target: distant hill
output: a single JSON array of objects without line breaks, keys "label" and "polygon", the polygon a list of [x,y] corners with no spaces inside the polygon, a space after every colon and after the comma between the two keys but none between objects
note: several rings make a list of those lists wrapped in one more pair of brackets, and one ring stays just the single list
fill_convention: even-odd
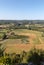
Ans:
[{"label": "distant hill", "polygon": [[0,20],[0,24],[7,24],[11,23],[22,24],[44,24],[44,20]]}]

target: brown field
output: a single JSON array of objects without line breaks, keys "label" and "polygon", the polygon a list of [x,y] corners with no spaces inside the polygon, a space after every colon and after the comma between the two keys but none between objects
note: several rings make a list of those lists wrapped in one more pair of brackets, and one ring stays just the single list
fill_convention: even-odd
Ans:
[{"label": "brown field", "polygon": [[[27,44],[15,44],[13,45],[9,46],[11,45],[7,46],[5,53],[7,50],[7,52],[12,53],[10,52],[21,53],[23,50],[27,51],[33,46],[29,44],[25,45]],[[10,51],[8,51],[8,50],[9,50]]]},{"label": "brown field", "polygon": [[34,47],[38,49],[43,49],[44,51],[44,44],[35,45],[33,44],[13,44],[15,45],[10,44],[12,45],[7,45],[7,47],[5,51],[5,52],[10,53],[14,53],[14,52],[18,54],[19,53],[20,53],[25,50],[26,52],[29,51],[30,51],[30,49],[34,48]]},{"label": "brown field", "polygon": [[[21,39],[9,39],[5,42],[6,50],[5,51],[6,53],[21,53],[24,49],[26,52],[29,51],[30,49],[34,48],[34,47],[38,49],[43,49],[44,50],[44,44],[43,45],[44,41],[42,39],[41,35],[42,33],[36,31],[30,31],[28,30],[28,32],[27,33],[25,33],[26,31],[24,32],[24,31],[22,32],[21,31],[17,31],[17,33],[18,35],[26,35],[26,36],[29,36],[29,39],[28,40],[29,40],[29,43],[28,44],[25,44],[21,42]],[[37,40],[37,39],[39,39]],[[16,31],[15,31],[16,32]],[[20,32],[20,33],[19,32]],[[39,40],[39,41],[38,41]]]},{"label": "brown field", "polygon": [[22,43],[21,39],[9,39],[4,42],[5,44],[6,49],[5,52],[8,53],[21,53],[22,51],[26,51],[26,52],[35,47],[35,48],[39,49],[43,49],[44,51],[44,37],[40,36],[42,35],[42,32],[34,31],[30,30],[32,31],[28,30],[15,30],[14,32],[19,35],[24,35],[29,37],[28,40],[30,42],[26,43],[28,44]]}]

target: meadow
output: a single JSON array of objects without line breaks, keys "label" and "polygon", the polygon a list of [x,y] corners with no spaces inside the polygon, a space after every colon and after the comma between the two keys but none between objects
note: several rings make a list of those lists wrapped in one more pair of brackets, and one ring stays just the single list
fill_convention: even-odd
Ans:
[{"label": "meadow", "polygon": [[[22,52],[22,51],[26,51],[26,52],[30,50],[31,48],[35,47],[40,49],[44,49],[44,37],[42,37],[43,32],[36,31],[24,29],[16,29],[11,32],[13,32],[17,35],[21,35],[19,36],[23,35],[21,36],[27,36],[28,38],[21,37],[23,38],[19,37],[21,38],[18,37],[14,39],[15,38],[11,39],[5,39],[5,41],[2,41],[0,43],[3,42],[1,43],[5,44],[6,49],[5,52],[10,53],[14,53],[12,52],[17,53],[18,53],[18,54]],[[6,32],[7,30],[6,31],[4,30],[3,32]],[[0,35],[1,36],[3,33],[0,34]]]},{"label": "meadow", "polygon": [[[43,62],[44,62],[44,25],[40,24],[30,24],[26,25],[28,24],[22,25],[17,25],[19,24],[16,25],[12,23],[8,24],[10,25],[6,24],[0,25],[0,27],[3,27],[1,28],[0,29],[0,65],[16,65],[16,63],[19,63],[17,65],[18,65],[22,64],[23,65],[23,64],[28,65],[28,63],[32,62],[33,63],[38,65],[39,63],[40,61],[40,63]],[[36,58],[37,55],[37,60]]]}]

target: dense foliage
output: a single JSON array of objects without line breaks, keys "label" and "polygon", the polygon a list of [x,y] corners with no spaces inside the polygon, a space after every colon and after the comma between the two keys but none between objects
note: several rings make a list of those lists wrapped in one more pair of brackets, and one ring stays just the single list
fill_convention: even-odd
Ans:
[{"label": "dense foliage", "polygon": [[[43,65],[40,63],[44,62],[44,51],[43,50],[39,50],[35,48],[33,49],[28,52],[23,51],[21,54],[11,53],[13,54],[7,54],[6,52],[4,55],[2,50],[1,49],[2,52],[0,52],[0,63],[3,63],[5,65],[13,65],[17,64],[18,65],[18,64],[27,63],[27,64],[31,62],[32,63],[35,65]],[[23,62],[24,58],[26,60],[27,61]],[[0,47],[1,47],[1,46],[0,45]],[[1,54],[2,54],[2,55],[1,56]]]}]

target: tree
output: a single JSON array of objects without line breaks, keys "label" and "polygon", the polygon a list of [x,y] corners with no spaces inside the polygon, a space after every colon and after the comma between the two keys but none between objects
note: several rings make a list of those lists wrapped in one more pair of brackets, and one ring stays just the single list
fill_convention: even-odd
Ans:
[{"label": "tree", "polygon": [[0,44],[0,57],[3,56],[4,51],[4,47],[3,46],[2,48],[3,44]]},{"label": "tree", "polygon": [[[28,63],[31,62],[35,65],[41,65],[41,62],[44,61],[44,59],[43,61],[44,57],[43,58],[44,55],[44,51],[43,53],[40,49],[39,54],[37,49],[36,49],[32,50],[31,50],[29,54],[27,62],[28,60]],[[42,52],[42,53],[41,54],[41,52]]]},{"label": "tree", "polygon": [[18,64],[21,63],[21,59],[19,54],[15,54],[17,55],[13,58],[12,65],[15,65],[17,62]]},{"label": "tree", "polygon": [[7,36],[4,32],[3,36],[2,40],[3,38],[3,40],[7,38]]},{"label": "tree", "polygon": [[11,58],[6,56],[3,58],[3,64],[6,65],[11,65]]}]

